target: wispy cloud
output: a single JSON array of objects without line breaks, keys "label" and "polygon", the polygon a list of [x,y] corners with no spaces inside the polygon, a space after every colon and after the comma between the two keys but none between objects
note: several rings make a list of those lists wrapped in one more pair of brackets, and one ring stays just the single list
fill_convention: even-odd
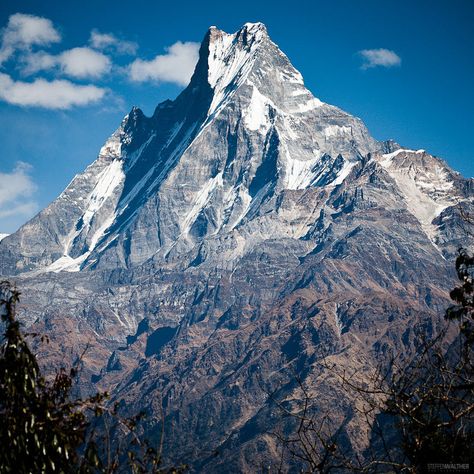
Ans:
[{"label": "wispy cloud", "polygon": [[106,90],[92,85],[78,85],[66,80],[57,80],[49,81],[42,79],[37,79],[31,82],[16,81],[6,74],[0,73],[0,99],[5,101],[11,104],[23,106],[35,106],[53,109],[67,109],[73,106],[82,106],[99,101],[104,97]]},{"label": "wispy cloud", "polygon": [[62,39],[60,33],[55,29],[51,20],[41,17],[19,13],[10,16],[7,26],[3,30],[1,34],[0,59],[0,64],[10,58],[17,49],[27,49],[34,45],[38,45],[43,46],[58,42]]},{"label": "wispy cloud", "polygon": [[153,59],[149,61],[138,59],[133,62],[129,67],[129,76],[132,81],[140,82],[151,81],[175,83],[179,85],[187,85],[191,77],[198,59],[199,43],[189,42],[177,42],[165,50],[168,54],[158,55]]},{"label": "wispy cloud", "polygon": [[27,74],[34,74],[40,71],[45,70],[58,69],[64,74],[68,76],[80,79],[90,78],[97,79],[101,78],[111,70],[112,63],[109,57],[88,47],[77,47],[63,52],[57,55],[53,55],[43,52],[32,53],[27,55],[22,58],[23,66],[22,71]]},{"label": "wispy cloud", "polygon": [[12,172],[6,173],[0,172],[0,219],[16,215],[21,215],[25,217],[31,217],[38,209],[38,204],[33,198],[37,188],[31,177],[32,166],[23,162],[18,162]]},{"label": "wispy cloud", "polygon": [[359,51],[358,54],[362,57],[364,62],[361,66],[361,69],[367,69],[377,67],[384,67],[388,68],[402,65],[401,64],[401,59],[394,51],[382,48],[377,49],[368,49]]},{"label": "wispy cloud", "polygon": [[135,55],[138,48],[137,43],[120,39],[111,33],[102,33],[94,29],[91,33],[89,41],[90,46],[96,49],[101,50],[106,50],[120,54]]},{"label": "wispy cloud", "polygon": [[37,52],[31,52],[22,56],[19,61],[21,64],[20,70],[24,75],[28,75],[35,74],[38,72],[53,69],[57,64],[57,60],[55,56],[44,51],[39,51]]}]

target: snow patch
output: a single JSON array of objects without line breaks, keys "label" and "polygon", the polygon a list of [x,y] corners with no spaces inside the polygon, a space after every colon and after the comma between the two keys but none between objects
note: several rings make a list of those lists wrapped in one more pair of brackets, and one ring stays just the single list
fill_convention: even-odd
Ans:
[{"label": "snow patch", "polygon": [[226,74],[226,65],[224,61],[225,57],[229,55],[229,50],[235,37],[235,34],[231,35],[223,32],[219,32],[217,37],[213,38],[209,46],[208,69],[208,81],[211,87],[215,88],[219,80],[222,80],[222,76]]},{"label": "snow patch", "polygon": [[83,262],[89,254],[88,252],[75,259],[67,255],[62,256],[47,267],[36,273],[43,273],[52,272],[57,273],[62,271],[73,272],[78,272]]},{"label": "snow patch", "polygon": [[[170,132],[170,134],[164,146],[163,147],[164,149],[168,147],[175,138],[183,126],[186,120],[182,120],[182,121],[176,123],[173,127]],[[155,136],[155,134],[152,135]]]},{"label": "snow patch", "polygon": [[324,128],[324,134],[326,138],[335,137],[341,137],[349,135],[353,134],[352,133],[352,128],[349,126],[330,125]]},{"label": "snow patch", "polygon": [[314,166],[321,155],[317,150],[313,150],[313,158],[306,160],[293,159],[290,154],[285,144],[285,171],[286,183],[285,188],[290,190],[303,189],[309,186],[314,178],[314,174],[313,170]]},{"label": "snow patch", "polygon": [[255,86],[253,86],[253,90],[251,100],[246,113],[244,117],[245,123],[248,129],[255,131],[262,129],[262,133],[266,133],[269,127],[268,114],[267,115],[269,100],[265,96],[261,94]]},{"label": "snow patch", "polygon": [[343,182],[347,177],[350,173],[353,168],[356,164],[356,162],[351,162],[345,161],[345,162],[342,168],[339,172],[337,177],[331,184],[336,186],[342,184]]},{"label": "snow patch", "polygon": [[[399,149],[391,153],[385,154],[383,154],[384,160],[385,164],[386,163],[390,162],[393,158],[401,153],[412,153],[421,154],[426,153],[424,149],[415,150],[407,149]],[[383,165],[386,166],[386,165],[387,164]]]},{"label": "snow patch", "polygon": [[395,166],[393,158],[402,152],[423,154],[425,150],[420,150],[414,151],[405,149],[382,155],[383,158],[380,163],[394,180],[401,191],[404,197],[408,209],[416,218],[420,223],[425,233],[436,247],[435,238],[437,234],[437,228],[431,223],[443,210],[452,205],[457,204],[456,195],[449,195],[444,192],[451,189],[454,185],[449,178],[445,169],[441,165],[436,164],[431,168],[414,167],[410,166],[399,167]]},{"label": "snow patch", "polygon": [[92,252],[99,241],[113,222],[115,218],[114,212],[107,216],[100,226],[90,238],[87,252],[76,258],[72,258],[69,254],[71,246],[77,236],[84,232],[89,232],[90,225],[93,218],[107,200],[108,198],[112,196],[116,187],[123,182],[125,176],[123,170],[123,161],[119,159],[114,159],[108,166],[101,171],[97,178],[96,184],[93,190],[87,199],[86,209],[81,218],[82,224],[79,228],[73,228],[63,243],[64,249],[64,255],[45,268],[40,272],[58,272],[62,271],[75,272],[80,270],[81,265]]},{"label": "snow patch", "polygon": [[9,235],[11,234],[1,233],[0,234],[0,241],[2,240]]},{"label": "snow patch", "polygon": [[93,217],[106,201],[113,193],[116,187],[124,180],[125,176],[122,168],[123,162],[116,159],[99,174],[96,186],[89,197],[89,200],[87,208],[82,218],[83,220],[84,226],[89,225]]},{"label": "snow patch", "polygon": [[293,96],[310,95],[309,91],[307,89],[303,88],[300,88],[295,90],[290,94]]},{"label": "snow patch", "polygon": [[305,102],[298,104],[295,110],[292,110],[291,113],[304,113],[315,109],[320,107],[325,104],[317,98],[316,97],[312,97],[312,98]]},{"label": "snow patch", "polygon": [[215,177],[210,179],[201,189],[198,193],[195,201],[191,209],[187,214],[185,218],[182,222],[183,233],[188,233],[192,225],[198,216],[201,211],[205,206],[208,202],[211,196],[214,189],[219,186],[223,186],[223,172],[219,172]]},{"label": "snow patch", "polygon": [[240,187],[238,193],[238,198],[240,201],[242,208],[240,213],[234,221],[230,229],[235,229],[239,225],[246,215],[249,209],[251,204],[252,198],[248,192],[247,188],[243,187]]},{"label": "snow patch", "polygon": [[280,72],[280,76],[285,82],[302,85],[304,84],[303,78],[300,72],[295,69],[293,69],[289,71],[288,70],[282,71]]}]

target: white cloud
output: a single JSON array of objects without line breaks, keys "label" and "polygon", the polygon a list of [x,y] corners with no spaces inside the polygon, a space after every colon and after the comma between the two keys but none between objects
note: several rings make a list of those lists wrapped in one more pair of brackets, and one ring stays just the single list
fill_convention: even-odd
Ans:
[{"label": "white cloud", "polygon": [[42,51],[28,54],[21,58],[23,63],[22,72],[26,74],[33,74],[43,70],[48,70],[58,68],[62,73],[71,77],[83,79],[86,78],[92,78],[97,79],[110,72],[112,65],[111,60],[103,54],[87,47],[78,47],[70,50],[67,50],[58,55],[52,55]]},{"label": "white cloud", "polygon": [[20,58],[22,65],[21,71],[25,74],[33,74],[39,71],[53,69],[57,64],[56,57],[50,54],[43,51],[38,51],[40,52],[30,53]]},{"label": "white cloud", "polygon": [[33,181],[30,175],[32,168],[29,164],[22,162],[18,162],[11,173],[4,173],[0,172],[0,218],[18,215],[30,217],[38,210],[38,205],[32,197],[38,188]]},{"label": "white cloud", "polygon": [[111,33],[101,33],[97,30],[93,30],[90,36],[89,43],[93,48],[101,50],[112,50],[120,54],[134,55],[138,49],[138,45],[134,42],[122,40],[118,38]]},{"label": "white cloud", "polygon": [[6,60],[18,49],[28,49],[33,45],[39,45],[43,46],[59,42],[61,39],[59,32],[55,29],[51,20],[41,17],[25,14],[17,13],[10,16],[7,26],[3,30],[1,36],[0,59],[0,64]]},{"label": "white cloud", "polygon": [[78,106],[85,105],[99,101],[105,94],[106,90],[92,85],[77,85],[66,80],[61,80],[47,81],[43,79],[37,79],[31,82],[14,81],[11,77],[6,74],[0,73],[0,99],[11,104],[23,106],[35,106],[52,109],[67,109],[73,106]]},{"label": "white cloud", "polygon": [[[57,55],[51,55],[44,51],[32,52],[31,46],[46,46],[60,41],[61,37],[50,19],[18,13],[9,17],[8,23],[1,33],[0,60],[0,65],[14,54],[19,49],[20,62],[24,65],[22,69],[24,73],[31,74],[44,70],[57,68],[67,75],[76,78],[98,78],[110,71],[112,66],[111,61],[105,54],[88,47],[77,47],[63,52]],[[109,40],[120,41],[112,36]],[[132,47],[125,42],[124,47]]]},{"label": "white cloud", "polygon": [[103,54],[86,47],[79,47],[65,51],[58,56],[58,60],[62,70],[66,74],[73,77],[82,78],[90,77],[97,78],[110,71],[111,67],[111,62],[109,58]]},{"label": "white cloud", "polygon": [[152,80],[162,82],[170,82],[182,85],[187,85],[192,75],[193,71],[198,59],[199,43],[189,42],[177,42],[167,49],[167,54],[157,56],[153,59],[149,61],[138,59],[129,65],[129,76],[132,81],[142,82]]},{"label": "white cloud", "polygon": [[378,49],[362,50],[357,53],[365,60],[360,69],[367,69],[379,66],[384,67],[392,67],[401,65],[401,59],[394,51],[382,48]]}]

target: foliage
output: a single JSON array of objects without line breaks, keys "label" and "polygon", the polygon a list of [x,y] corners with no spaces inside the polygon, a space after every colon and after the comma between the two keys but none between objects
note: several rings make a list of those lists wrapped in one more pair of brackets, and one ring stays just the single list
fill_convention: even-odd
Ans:
[{"label": "foliage", "polygon": [[[161,469],[161,452],[149,445],[148,441],[140,439],[137,434],[137,427],[144,416],[143,412],[129,419],[119,416],[119,402],[109,408],[107,392],[100,393],[85,399],[71,399],[70,395],[77,369],[60,370],[51,381],[46,380],[22,333],[15,311],[20,294],[8,281],[0,282],[0,313],[5,330],[4,339],[0,351],[0,472],[5,473],[103,473],[111,474],[121,472],[144,473],[174,473],[183,472],[184,468]],[[112,443],[111,434],[125,442],[126,446],[121,443]]]},{"label": "foliage", "polygon": [[461,281],[461,285],[452,290],[450,294],[451,298],[457,303],[447,309],[446,316],[447,320],[457,320],[460,324],[460,330],[466,340],[466,344],[472,345],[474,342],[474,283],[473,279],[474,267],[474,257],[469,255],[464,249],[460,249],[459,254],[456,260],[456,269],[459,281]]},{"label": "foliage", "polygon": [[0,472],[71,472],[71,466],[79,466],[78,449],[84,442],[88,423],[80,404],[99,402],[100,398],[83,402],[68,402],[68,395],[74,373],[68,375],[63,371],[58,373],[52,384],[48,385],[41,374],[35,357],[31,352],[20,330],[20,324],[15,318],[15,306],[19,298],[19,293],[6,282],[2,282],[2,319],[6,325],[5,340],[0,353],[0,414],[2,421],[0,428]]}]

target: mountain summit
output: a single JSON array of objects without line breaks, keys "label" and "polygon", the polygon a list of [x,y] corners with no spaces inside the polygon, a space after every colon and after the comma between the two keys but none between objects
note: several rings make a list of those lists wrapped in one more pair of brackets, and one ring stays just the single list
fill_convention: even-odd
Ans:
[{"label": "mountain summit", "polygon": [[204,237],[234,230],[244,219],[256,214],[262,202],[271,195],[287,190],[301,190],[308,187],[341,183],[358,160],[369,152],[380,150],[380,145],[371,138],[361,121],[315,98],[305,87],[301,75],[268,36],[265,25],[248,23],[235,34],[228,34],[214,27],[210,28],[201,46],[200,57],[190,84],[175,101],[166,101],[157,107],[152,117],[145,117],[139,108],[133,108],[102,148],[96,161],[72,181],[59,198],[7,241],[13,254],[3,271],[12,272],[39,269],[43,271],[75,271],[101,266],[118,267],[140,263],[160,252],[164,256],[175,246],[189,249]]},{"label": "mountain summit", "polygon": [[321,411],[334,414],[355,451],[362,452],[371,440],[360,436],[359,421],[346,394],[336,392],[332,378],[323,376],[318,362],[323,358],[358,373],[362,380],[389,350],[413,352],[415,326],[437,327],[454,281],[452,258],[460,245],[474,244],[462,215],[473,210],[474,184],[449,168],[446,163],[423,150],[408,150],[392,141],[380,142],[372,138],[361,120],[313,96],[304,85],[303,78],[269,36],[263,23],[248,23],[232,35],[211,26],[204,38],[191,82],[174,101],[160,103],[150,118],[134,107],[100,150],[97,159],[71,182],[58,198],[18,231],[0,241],[0,275],[15,277],[25,296],[23,318],[37,332],[50,334],[51,343],[44,358],[52,368],[61,364],[65,348],[79,354],[88,345],[80,388],[90,392],[98,383],[134,407],[152,412],[148,428],[152,436],[158,429],[162,401],[167,426],[165,451],[171,460],[190,462],[201,472],[256,472],[264,465],[278,466],[280,453],[268,433],[282,426],[261,385],[296,408],[303,395],[292,374],[296,371]]}]

